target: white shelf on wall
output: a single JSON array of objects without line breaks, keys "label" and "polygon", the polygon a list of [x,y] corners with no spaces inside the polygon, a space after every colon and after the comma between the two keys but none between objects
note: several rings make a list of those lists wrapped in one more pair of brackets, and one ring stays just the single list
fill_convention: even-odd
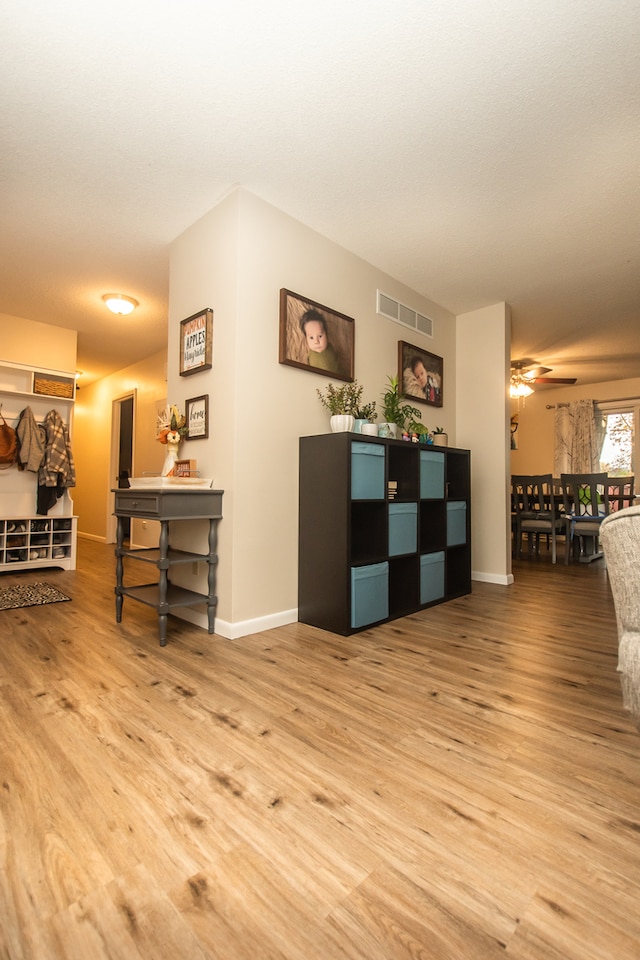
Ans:
[{"label": "white shelf on wall", "polygon": [[[67,569],[75,569],[76,559],[77,519],[73,513],[73,502],[67,489],[45,516],[37,514],[37,474],[13,466],[0,471],[0,573],[49,566],[57,566]],[[63,419],[71,436],[75,393],[75,381],[73,373],[0,361],[0,401],[2,415],[11,426],[15,427],[21,412],[29,405],[37,422],[41,422],[48,412],[55,408]],[[68,390],[73,396],[39,392],[49,386],[54,390]],[[38,377],[34,391],[34,375]]]}]

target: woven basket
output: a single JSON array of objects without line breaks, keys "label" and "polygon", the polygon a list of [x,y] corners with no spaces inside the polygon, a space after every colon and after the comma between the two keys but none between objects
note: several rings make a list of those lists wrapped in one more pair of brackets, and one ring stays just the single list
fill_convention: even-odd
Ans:
[{"label": "woven basket", "polygon": [[46,376],[41,374],[34,373],[33,390],[33,394],[45,395],[68,399],[73,399],[74,393],[74,380],[71,378]]}]

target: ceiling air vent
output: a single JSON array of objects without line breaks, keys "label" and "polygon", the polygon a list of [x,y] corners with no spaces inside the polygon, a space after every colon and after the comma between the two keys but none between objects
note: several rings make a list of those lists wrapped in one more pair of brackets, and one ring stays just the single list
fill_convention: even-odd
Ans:
[{"label": "ceiling air vent", "polygon": [[429,337],[433,337],[433,320],[421,314],[378,290],[377,295],[377,313],[402,325],[418,331]]}]

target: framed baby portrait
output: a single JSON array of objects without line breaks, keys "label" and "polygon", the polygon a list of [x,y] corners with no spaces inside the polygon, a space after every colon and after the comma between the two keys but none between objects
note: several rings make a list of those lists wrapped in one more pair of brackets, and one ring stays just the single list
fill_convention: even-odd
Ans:
[{"label": "framed baby portrait", "polygon": [[331,378],[352,382],[354,378],[354,319],[283,288],[280,293],[279,362]]},{"label": "framed baby portrait", "polygon": [[437,407],[443,407],[443,359],[421,348],[399,340],[398,345],[398,382],[400,386],[402,396],[414,401],[418,401]]}]

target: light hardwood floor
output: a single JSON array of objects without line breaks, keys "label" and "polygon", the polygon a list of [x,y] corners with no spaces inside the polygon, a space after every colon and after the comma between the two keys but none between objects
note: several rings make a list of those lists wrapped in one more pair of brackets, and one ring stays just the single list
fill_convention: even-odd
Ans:
[{"label": "light hardwood floor", "polygon": [[640,949],[640,735],[622,709],[613,610],[602,562],[587,567],[526,560],[515,564],[516,584],[510,588],[474,582],[472,595],[347,639],[297,624],[230,642],[170,618],[168,645],[160,648],[154,612],[126,598],[122,625],[115,624],[113,548],[81,540],[77,572],[50,570],[3,576],[0,585],[44,579],[70,594],[72,602],[0,613],[0,957],[4,960],[205,960],[402,960],[638,960]]}]

